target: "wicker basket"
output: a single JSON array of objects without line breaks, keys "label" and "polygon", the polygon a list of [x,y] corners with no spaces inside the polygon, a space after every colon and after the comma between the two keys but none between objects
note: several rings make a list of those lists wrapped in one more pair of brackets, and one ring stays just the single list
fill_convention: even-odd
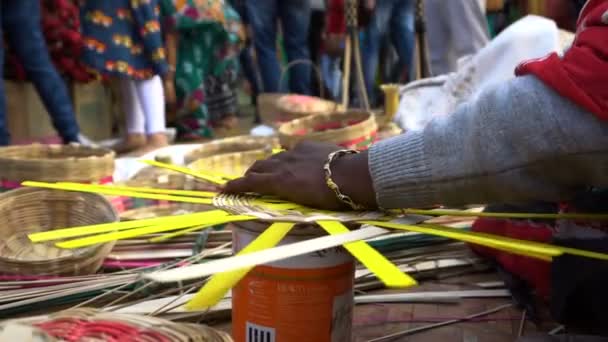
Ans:
[{"label": "wicker basket", "polygon": [[247,170],[251,166],[258,160],[266,159],[272,155],[272,149],[256,149],[254,150],[217,155],[199,159],[188,165],[189,168],[198,171],[211,171],[230,176],[237,177],[242,176]]},{"label": "wicker basket", "polygon": [[202,144],[200,147],[192,151],[185,156],[185,163],[190,164],[199,159],[213,156],[258,150],[271,150],[280,146],[277,137],[259,137],[246,135],[216,140],[211,142]]},{"label": "wicker basket", "polygon": [[0,246],[0,273],[6,273],[24,275],[83,275],[95,273],[101,265],[104,259],[110,252],[115,243],[109,243],[78,249],[61,249],[56,247],[51,243],[42,243],[34,244],[28,239],[27,234],[34,232],[46,231],[58,228],[113,222],[118,221],[118,216],[111,204],[102,195],[28,188],[21,188],[0,195],[0,232],[2,239]]},{"label": "wicker basket", "polygon": [[25,146],[13,146],[0,148],[0,180],[4,180],[18,183],[28,180],[55,182],[60,181],[85,182],[97,182],[112,176],[114,171],[114,153],[109,150],[98,148],[86,147],[78,145],[48,145],[34,144]]},{"label": "wicker basket", "polygon": [[107,312],[86,308],[81,309],[69,310],[46,316],[40,316],[33,319],[9,321],[0,326],[0,330],[7,324],[18,324],[26,326],[33,326],[62,341],[132,341],[136,342],[153,341],[181,342],[190,341],[213,342],[233,342],[232,338],[226,333],[201,324],[176,323],[163,319],[149,316]]},{"label": "wicker basket", "polygon": [[302,118],[307,116],[323,114],[329,114],[335,112],[339,112],[343,111],[342,107],[337,103],[316,97],[291,94],[280,97],[277,101],[278,116],[275,121],[282,122],[287,122],[296,119]]},{"label": "wicker basket", "polygon": [[348,148],[365,149],[371,145],[375,139],[378,130],[374,115],[370,113],[364,112],[351,111],[344,113],[336,113],[312,116],[292,121],[282,125],[279,129],[279,139],[282,146],[289,149],[293,148],[297,143],[306,140],[333,143]]}]

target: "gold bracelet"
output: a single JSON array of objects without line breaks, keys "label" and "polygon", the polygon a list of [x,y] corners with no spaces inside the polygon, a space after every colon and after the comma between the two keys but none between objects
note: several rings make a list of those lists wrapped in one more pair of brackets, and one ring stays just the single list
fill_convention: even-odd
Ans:
[{"label": "gold bracelet", "polygon": [[330,153],[324,166],[326,184],[335,194],[338,199],[342,202],[350,206],[354,210],[364,210],[365,207],[354,202],[350,196],[343,194],[340,190],[338,185],[333,181],[332,176],[331,167],[331,163],[338,158],[350,154],[356,154],[360,151],[345,149],[347,150],[340,150]]}]

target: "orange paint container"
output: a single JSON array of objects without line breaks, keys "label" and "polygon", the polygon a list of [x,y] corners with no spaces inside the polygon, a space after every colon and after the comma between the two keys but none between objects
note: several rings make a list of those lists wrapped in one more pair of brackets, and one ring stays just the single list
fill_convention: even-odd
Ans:
[{"label": "orange paint container", "polygon": [[[287,259],[270,264],[256,267],[232,290],[232,331],[235,342],[342,342],[351,340],[352,319],[354,302],[353,291],[355,266],[353,257],[341,247]],[[233,241],[235,252],[239,251],[256,238],[269,224],[258,222],[245,222],[233,225]],[[302,225],[295,228],[280,244],[288,244],[324,235],[320,227],[313,225]]]}]

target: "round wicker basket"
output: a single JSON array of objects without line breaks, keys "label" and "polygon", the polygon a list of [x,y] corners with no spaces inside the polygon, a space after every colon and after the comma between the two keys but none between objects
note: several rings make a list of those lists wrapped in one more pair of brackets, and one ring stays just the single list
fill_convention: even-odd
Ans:
[{"label": "round wicker basket", "polygon": [[211,142],[202,144],[200,147],[192,151],[185,156],[185,163],[190,164],[199,159],[219,155],[258,150],[267,150],[279,147],[279,143],[277,137],[260,137],[247,135],[245,136],[239,136],[216,140]]},{"label": "round wicker basket", "polygon": [[30,180],[52,182],[61,181],[84,182],[96,182],[113,175],[114,169],[114,152],[109,150],[78,145],[48,145],[35,144],[23,146],[13,146],[0,148],[0,180],[7,180],[13,182],[20,182]]},{"label": "round wicker basket", "polygon": [[111,251],[114,243],[109,243],[78,249],[61,249],[56,247],[51,243],[32,243],[27,236],[29,233],[45,231],[60,228],[114,222],[118,221],[118,215],[110,203],[102,196],[96,194],[69,192],[28,188],[21,188],[0,195],[0,233],[2,240],[0,244],[0,273],[4,273],[24,275],[83,275],[95,273],[101,265],[104,259]]},{"label": "round wicker basket", "polygon": [[305,140],[333,143],[347,148],[362,149],[366,149],[375,139],[378,128],[374,117],[371,113],[354,111],[350,111],[345,113],[336,113],[311,116],[289,122],[280,126],[279,131],[279,139],[282,146],[288,149],[292,148],[298,143]]},{"label": "round wicker basket", "polygon": [[229,334],[204,325],[198,324],[175,323],[167,320],[149,316],[104,312],[92,309],[84,308],[82,309],[69,310],[31,320],[24,321],[16,320],[6,324],[17,324],[36,327],[47,334],[62,341],[123,341],[144,342],[155,341],[178,342],[194,341],[207,342],[233,342]]},{"label": "round wicker basket", "polygon": [[290,94],[281,96],[277,101],[278,116],[276,119],[277,122],[286,122],[312,115],[327,114],[343,111],[343,109],[340,104],[317,97],[302,95]]}]

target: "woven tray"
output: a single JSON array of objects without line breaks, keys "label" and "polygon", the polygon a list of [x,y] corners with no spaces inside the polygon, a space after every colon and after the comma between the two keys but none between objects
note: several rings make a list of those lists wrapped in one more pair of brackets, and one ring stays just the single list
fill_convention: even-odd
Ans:
[{"label": "woven tray", "polygon": [[247,135],[245,136],[239,136],[216,140],[208,143],[201,144],[201,146],[187,154],[184,159],[186,164],[190,164],[199,159],[219,155],[258,150],[267,150],[279,147],[279,143],[277,137],[260,137]]},{"label": "woven tray", "polygon": [[279,131],[279,140],[282,146],[289,149],[294,147],[298,143],[305,140],[333,143],[347,148],[366,149],[375,139],[378,129],[374,115],[366,112],[350,111],[345,113],[335,113],[311,116],[289,122],[280,126]]},{"label": "woven tray", "polygon": [[65,250],[57,248],[51,243],[44,243],[34,244],[28,239],[27,234],[34,232],[46,231],[58,228],[113,222],[118,221],[118,215],[108,201],[102,196],[96,194],[69,192],[29,188],[23,188],[0,194],[0,235],[2,239],[0,243],[0,273],[5,273],[25,275],[82,275],[95,273],[99,268],[103,260],[110,252],[114,242],[80,249]]},{"label": "woven tray", "polygon": [[13,146],[0,148],[0,180],[7,180],[13,182],[20,182],[30,180],[53,182],[61,181],[84,182],[96,182],[105,178],[111,177],[114,171],[114,152],[105,149],[88,147],[77,145],[46,145],[35,144],[24,146]]},{"label": "woven tray", "polygon": [[17,324],[27,326],[32,326],[62,341],[82,341],[92,342],[115,341],[149,342],[154,341],[177,342],[232,342],[232,338],[226,333],[201,324],[192,324],[176,323],[155,317],[147,316],[106,312],[86,308],[82,309],[64,311],[59,313],[34,319],[20,321],[16,320],[4,324]]}]

